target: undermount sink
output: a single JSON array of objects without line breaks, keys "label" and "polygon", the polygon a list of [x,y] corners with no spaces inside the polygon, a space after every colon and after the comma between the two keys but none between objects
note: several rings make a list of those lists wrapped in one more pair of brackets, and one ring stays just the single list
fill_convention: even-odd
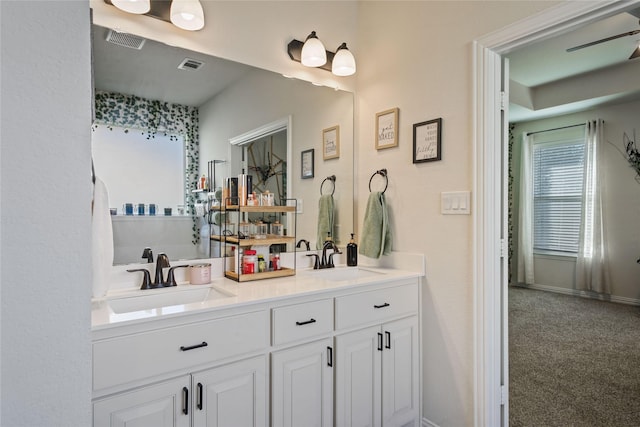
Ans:
[{"label": "undermount sink", "polygon": [[114,313],[118,314],[144,310],[149,310],[159,308],[203,302],[218,299],[231,297],[235,295],[215,289],[210,286],[203,287],[190,285],[185,287],[153,289],[141,291],[136,291],[135,295],[114,298],[106,300]]},{"label": "undermount sink", "polygon": [[385,273],[358,267],[336,267],[334,268],[315,270],[308,270],[307,273],[312,276],[326,280],[339,281],[355,280],[358,279],[378,276],[386,274]]}]

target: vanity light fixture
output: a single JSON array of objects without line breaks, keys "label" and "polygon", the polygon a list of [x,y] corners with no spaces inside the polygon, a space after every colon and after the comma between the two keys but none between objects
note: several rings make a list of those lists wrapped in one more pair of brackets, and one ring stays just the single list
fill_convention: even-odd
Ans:
[{"label": "vanity light fixture", "polygon": [[352,54],[348,49],[346,43],[342,43],[338,48],[332,62],[332,74],[339,76],[347,76],[352,75],[356,72],[356,68],[355,59]]},{"label": "vanity light fixture", "polygon": [[203,7],[199,0],[104,0],[105,3],[113,5],[126,12],[137,14],[141,14],[168,22],[182,29],[190,31],[196,31],[202,29],[205,24]]},{"label": "vanity light fixture", "polygon": [[301,62],[304,66],[311,67],[318,67],[326,64],[327,58],[326,50],[322,42],[318,39],[315,31],[312,31],[306,39],[301,52]]},{"label": "vanity light fixture", "polygon": [[138,14],[144,14],[150,11],[150,0],[111,0],[112,4],[121,10],[129,13]]},{"label": "vanity light fixture", "polygon": [[172,23],[178,27],[187,30],[192,31],[201,30],[204,26],[204,12],[199,0],[173,0],[171,4],[170,17]]},{"label": "vanity light fixture", "polygon": [[[320,68],[330,72],[337,76],[349,76],[354,74],[356,70],[355,58],[347,47],[346,42],[340,45],[335,53],[326,50],[323,45],[317,37],[316,32],[313,30],[304,42],[294,39],[287,46],[287,51],[290,58],[294,61],[299,62],[306,66],[311,67]],[[318,48],[325,54],[319,53]]]}]

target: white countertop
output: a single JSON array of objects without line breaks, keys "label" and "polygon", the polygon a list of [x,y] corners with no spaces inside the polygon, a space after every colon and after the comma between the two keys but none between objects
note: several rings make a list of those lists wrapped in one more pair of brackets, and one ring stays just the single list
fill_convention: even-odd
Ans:
[{"label": "white countertop", "polygon": [[[357,268],[339,266],[330,270],[313,270],[301,269],[293,276],[244,282],[238,282],[225,278],[214,278],[210,285],[201,285],[179,284],[173,288],[117,291],[109,293],[106,297],[92,300],[92,330],[96,331],[115,327],[149,322],[181,316],[255,304],[299,296],[310,295],[335,290],[355,289],[386,282],[420,277],[425,273],[399,269],[362,266]],[[208,298],[203,301],[121,313],[114,313],[109,301],[124,298],[158,295],[174,292],[190,291],[210,287],[215,291],[210,293],[223,297],[217,298]],[[351,278],[337,280],[333,277],[320,278],[319,276],[337,274],[340,269],[360,269],[364,274],[360,276],[346,270],[344,275]]]}]

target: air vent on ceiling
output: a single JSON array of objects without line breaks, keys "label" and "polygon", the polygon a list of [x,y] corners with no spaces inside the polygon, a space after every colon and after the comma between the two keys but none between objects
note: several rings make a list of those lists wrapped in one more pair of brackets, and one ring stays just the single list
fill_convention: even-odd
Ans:
[{"label": "air vent on ceiling", "polygon": [[129,48],[140,50],[143,46],[146,40],[141,37],[126,33],[118,32],[114,30],[110,30],[106,37],[106,41],[117,45]]},{"label": "air vent on ceiling", "polygon": [[204,63],[200,61],[188,58],[186,58],[179,64],[178,68],[180,69],[187,70],[197,70],[202,67]]}]

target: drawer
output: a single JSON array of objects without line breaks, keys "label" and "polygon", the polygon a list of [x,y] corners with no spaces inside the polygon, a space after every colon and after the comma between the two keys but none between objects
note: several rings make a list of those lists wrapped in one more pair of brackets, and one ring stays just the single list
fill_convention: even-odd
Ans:
[{"label": "drawer", "polygon": [[276,308],[272,309],[273,329],[273,345],[277,345],[298,340],[302,340],[333,331],[333,299],[326,299],[317,301]]},{"label": "drawer", "polygon": [[390,318],[396,317],[406,314],[417,312],[419,303],[418,299],[419,293],[417,284],[413,284],[359,293],[335,298],[336,322],[336,329],[342,329],[384,320]]},{"label": "drawer", "polygon": [[138,380],[213,362],[227,358],[262,349],[268,346],[268,311],[259,311],[197,323],[110,339],[93,343],[93,389],[98,390]]}]

